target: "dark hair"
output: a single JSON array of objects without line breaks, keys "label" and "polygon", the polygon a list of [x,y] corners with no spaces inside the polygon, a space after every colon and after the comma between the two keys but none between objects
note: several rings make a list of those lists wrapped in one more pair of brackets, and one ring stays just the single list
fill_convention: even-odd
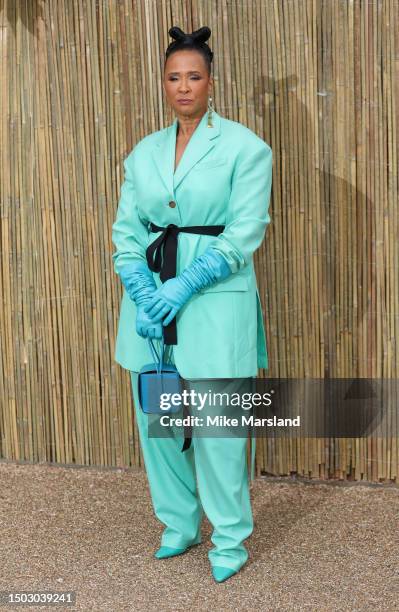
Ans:
[{"label": "dark hair", "polygon": [[189,34],[184,33],[179,27],[175,26],[169,29],[169,35],[175,40],[169,44],[165,53],[165,58],[164,67],[169,56],[176,51],[185,50],[194,50],[199,52],[204,58],[209,75],[211,71],[211,64],[213,57],[213,53],[206,43],[211,34],[210,28],[205,26]]}]

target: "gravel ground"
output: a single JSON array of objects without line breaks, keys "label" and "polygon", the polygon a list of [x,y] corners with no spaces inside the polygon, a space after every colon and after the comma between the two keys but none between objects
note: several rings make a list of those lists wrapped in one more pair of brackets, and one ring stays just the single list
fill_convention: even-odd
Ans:
[{"label": "gravel ground", "polygon": [[[317,484],[289,480],[257,479],[250,488],[256,529],[247,541],[250,558],[245,567],[226,583],[216,584],[211,577],[207,553],[210,547],[211,526],[206,519],[203,524],[204,542],[180,557],[157,561],[152,555],[159,543],[162,526],[154,517],[145,473],[140,470],[117,470],[6,463],[0,464],[1,549],[0,590],[71,590],[77,593],[77,605],[60,609],[115,612],[152,610],[157,612],[212,609],[219,611],[271,610],[356,611],[399,610],[399,488],[394,486]],[[36,610],[56,610],[60,607],[33,607],[23,609]],[[14,611],[17,606],[0,608]]]}]

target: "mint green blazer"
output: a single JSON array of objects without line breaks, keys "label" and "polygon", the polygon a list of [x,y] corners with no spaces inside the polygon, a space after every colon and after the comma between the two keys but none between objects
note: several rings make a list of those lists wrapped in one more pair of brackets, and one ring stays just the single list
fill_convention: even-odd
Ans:
[{"label": "mint green blazer", "polygon": [[[242,124],[222,117],[214,111],[212,115],[213,127],[207,127],[207,112],[203,116],[192,135],[174,173],[177,119],[168,127],[150,134],[139,141],[124,162],[125,173],[116,218],[112,228],[112,241],[116,248],[112,256],[114,269],[117,274],[121,266],[138,259],[146,261],[146,247],[161,234],[147,230],[150,222],[162,227],[172,223],[178,226],[207,225],[225,225],[224,232],[217,237],[184,233],[178,234],[177,275],[210,245],[225,256],[233,272],[230,277],[196,294],[176,315],[178,344],[173,346],[173,355],[177,369],[183,378],[228,378],[257,376],[259,367],[268,368],[268,359],[265,332],[252,255],[262,243],[270,217],[268,213],[272,181],[272,151],[268,144]],[[152,361],[147,340],[140,337],[135,330],[136,306],[123,288],[114,360],[130,371],[139,371],[143,365]],[[161,285],[158,272],[153,274],[157,286]]]}]

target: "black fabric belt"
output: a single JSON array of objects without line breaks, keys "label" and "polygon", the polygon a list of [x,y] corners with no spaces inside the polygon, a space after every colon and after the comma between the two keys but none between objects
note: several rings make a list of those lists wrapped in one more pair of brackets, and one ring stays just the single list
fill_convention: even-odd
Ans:
[{"label": "black fabric belt", "polygon": [[[161,227],[156,225],[151,222],[149,228],[151,232],[162,232],[160,236],[152,243],[147,247],[146,254],[147,262],[150,269],[154,272],[159,272],[162,283],[171,278],[176,277],[178,236],[179,232],[216,236],[223,232],[225,225],[201,226],[186,226],[180,227],[170,223],[167,227]],[[177,345],[177,336],[176,317],[168,325],[163,328],[164,332],[164,341],[165,345]],[[182,448],[182,452],[186,451],[191,445],[192,436],[191,438],[192,427],[184,427],[184,443]],[[184,417],[190,415],[185,404],[183,414]]]},{"label": "black fabric belt", "polygon": [[[147,247],[146,254],[147,262],[151,271],[160,273],[160,280],[163,282],[176,276],[177,257],[178,235],[180,232],[216,236],[222,233],[225,227],[224,225],[185,226],[181,227],[171,224],[166,227],[160,227],[150,222],[150,228],[151,232],[156,232],[161,231],[162,233],[158,238]],[[164,327],[164,339],[165,345],[177,345],[177,338],[176,317],[168,325]]]}]

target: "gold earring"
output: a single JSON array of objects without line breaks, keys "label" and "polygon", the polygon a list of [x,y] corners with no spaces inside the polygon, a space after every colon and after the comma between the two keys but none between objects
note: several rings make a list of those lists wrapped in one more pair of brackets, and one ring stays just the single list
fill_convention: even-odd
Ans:
[{"label": "gold earring", "polygon": [[212,98],[210,95],[208,98],[208,120],[207,127],[213,128],[212,117],[212,112],[214,109],[212,105]]}]

